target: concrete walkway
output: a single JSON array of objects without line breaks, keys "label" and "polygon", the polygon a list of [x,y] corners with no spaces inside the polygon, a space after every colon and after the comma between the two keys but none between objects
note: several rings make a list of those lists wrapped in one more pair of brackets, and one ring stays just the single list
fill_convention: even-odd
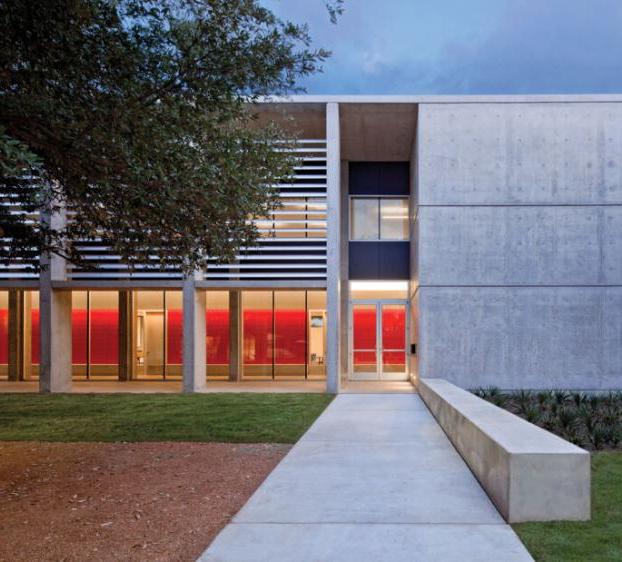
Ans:
[{"label": "concrete walkway", "polygon": [[199,560],[206,562],[365,562],[440,561],[481,562],[485,561],[524,562],[532,559],[513,531],[503,520],[417,394],[350,394],[339,395],[271,474],[227,527],[220,534]]}]

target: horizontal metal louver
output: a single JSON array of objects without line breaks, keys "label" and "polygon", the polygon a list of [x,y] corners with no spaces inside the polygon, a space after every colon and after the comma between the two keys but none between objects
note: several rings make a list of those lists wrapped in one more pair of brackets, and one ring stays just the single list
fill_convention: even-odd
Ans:
[{"label": "horizontal metal louver", "polygon": [[[36,224],[40,219],[39,212],[29,212],[25,209],[20,191],[24,189],[24,186],[13,188],[9,185],[0,185],[0,205],[7,214],[16,216],[21,215],[25,216],[26,223]],[[0,280],[7,280],[34,279],[38,278],[38,273],[35,271],[39,261],[39,255],[33,255],[31,259],[23,258],[14,259],[11,264],[4,264],[0,265]],[[3,246],[5,251],[8,250],[11,240],[8,236],[0,238],[0,242]]]},{"label": "horizontal metal louver", "polygon": [[[223,281],[260,280],[321,280],[326,278],[326,247],[327,211],[326,196],[327,182],[326,159],[326,140],[299,140],[293,150],[299,159],[293,176],[277,185],[281,206],[267,217],[257,221],[261,239],[256,247],[241,250],[234,264],[209,263],[206,280]],[[97,266],[94,270],[68,265],[68,279],[77,280],[134,279],[167,280],[181,279],[183,274],[177,269],[157,269],[152,266],[138,266],[131,270],[107,248],[97,241],[80,243],[79,248],[86,262]]]}]

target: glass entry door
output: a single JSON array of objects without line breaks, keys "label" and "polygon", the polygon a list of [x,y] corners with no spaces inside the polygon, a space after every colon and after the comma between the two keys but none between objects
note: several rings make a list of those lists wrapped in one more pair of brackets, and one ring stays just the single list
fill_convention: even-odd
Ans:
[{"label": "glass entry door", "polygon": [[358,300],[351,302],[350,313],[350,378],[354,380],[408,380],[407,359],[407,302],[395,300]]}]

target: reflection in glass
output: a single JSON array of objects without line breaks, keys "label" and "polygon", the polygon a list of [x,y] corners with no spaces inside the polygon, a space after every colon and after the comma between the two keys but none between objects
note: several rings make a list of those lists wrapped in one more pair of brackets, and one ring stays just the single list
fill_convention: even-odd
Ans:
[{"label": "reflection in glass", "polygon": [[244,291],[242,295],[243,317],[243,373],[246,378],[272,378],[273,370],[273,293],[269,291]]},{"label": "reflection in glass", "polygon": [[408,240],[409,236],[408,211],[408,199],[380,199],[380,238],[383,240]]},{"label": "reflection in glass", "polygon": [[379,230],[378,199],[374,198],[351,198],[351,210],[350,214],[351,220],[351,240],[377,240],[379,237]]},{"label": "reflection in glass", "polygon": [[305,293],[301,291],[275,291],[274,296],[275,311],[274,316],[274,337],[275,347],[274,354],[275,364],[274,373],[275,377],[298,378],[304,378],[305,374],[306,340],[307,322],[305,310]]},{"label": "reflection in glass", "polygon": [[321,379],[325,378],[326,372],[326,332],[327,328],[326,317],[326,291],[309,291],[307,294],[307,302],[309,323],[308,334],[308,357],[307,376],[311,379]]}]

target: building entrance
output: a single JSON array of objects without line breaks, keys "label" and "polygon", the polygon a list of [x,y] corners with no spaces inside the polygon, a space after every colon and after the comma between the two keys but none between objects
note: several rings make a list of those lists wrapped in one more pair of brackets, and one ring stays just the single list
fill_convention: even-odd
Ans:
[{"label": "building entrance", "polygon": [[351,340],[350,344],[349,379],[354,380],[408,380],[407,341],[409,341],[407,330],[408,303],[404,300],[386,299],[366,299],[364,300],[352,300],[350,305],[349,331]]}]

